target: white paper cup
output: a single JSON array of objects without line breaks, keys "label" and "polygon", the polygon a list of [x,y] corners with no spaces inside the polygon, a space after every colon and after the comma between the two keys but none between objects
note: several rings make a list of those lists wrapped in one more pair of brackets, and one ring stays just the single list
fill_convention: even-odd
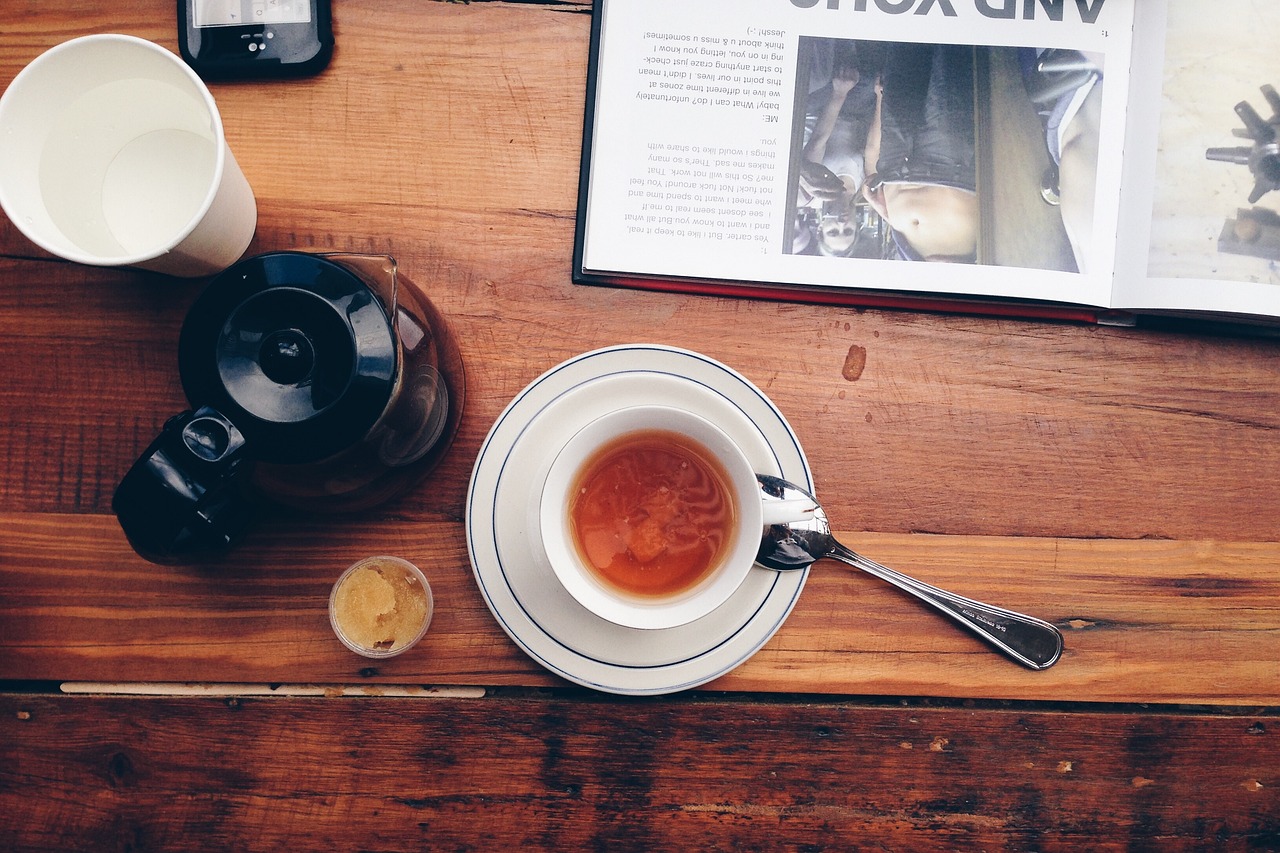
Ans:
[{"label": "white paper cup", "polygon": [[128,35],[102,34],[72,39],[41,54],[17,75],[0,99],[0,206],[22,233],[41,248],[74,262],[103,266],[133,266],[179,276],[202,276],[219,272],[234,263],[248,248],[257,222],[253,193],[228,147],[217,107],[205,84],[179,57],[157,44]]},{"label": "white paper cup", "polygon": [[[557,579],[575,600],[592,613],[615,624],[642,629],[663,629],[693,622],[723,605],[735,592],[753,568],[765,525],[797,520],[813,510],[810,502],[800,509],[788,501],[765,501],[751,463],[730,437],[711,422],[691,412],[667,406],[647,405],[623,408],[601,416],[574,434],[553,460],[539,500],[539,524],[545,552]],[[584,472],[600,452],[625,436],[654,431],[672,433],[704,450],[725,477],[728,495],[734,506],[735,524],[715,566],[693,586],[667,594],[634,594],[609,583],[585,560],[574,530],[571,507]]]}]

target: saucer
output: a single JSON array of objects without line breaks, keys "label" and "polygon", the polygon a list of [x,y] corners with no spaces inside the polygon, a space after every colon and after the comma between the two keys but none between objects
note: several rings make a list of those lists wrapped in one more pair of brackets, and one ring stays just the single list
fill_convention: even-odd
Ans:
[{"label": "saucer", "polygon": [[472,474],[466,505],[467,542],[474,574],[485,601],[502,628],[522,650],[546,669],[576,683],[613,694],[654,695],[692,688],[721,676],[747,660],[781,627],[804,586],[808,571],[779,573],[757,566],[723,606],[692,623],[665,629],[635,629],[611,623],[583,608],[559,583],[545,555],[539,530],[538,503],[548,470],[559,448],[580,428],[601,415],[635,403],[678,406],[710,419],[733,438],[757,470],[812,487],[808,465],[796,436],[780,412],[755,385],[725,365],[695,352],[657,345],[626,345],[588,352],[552,368],[527,386],[500,415],[482,446]]}]

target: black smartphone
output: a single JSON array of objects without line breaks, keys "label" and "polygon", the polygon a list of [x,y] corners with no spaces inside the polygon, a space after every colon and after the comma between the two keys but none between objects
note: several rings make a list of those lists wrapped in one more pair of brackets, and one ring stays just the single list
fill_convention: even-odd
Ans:
[{"label": "black smartphone", "polygon": [[327,65],[332,54],[334,41],[331,27],[330,0],[178,0],[177,10],[181,57],[205,80],[305,76],[317,73]]}]

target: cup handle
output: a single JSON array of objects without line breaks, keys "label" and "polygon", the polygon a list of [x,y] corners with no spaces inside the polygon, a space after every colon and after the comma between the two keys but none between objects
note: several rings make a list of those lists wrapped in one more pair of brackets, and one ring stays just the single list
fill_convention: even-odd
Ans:
[{"label": "cup handle", "polygon": [[815,502],[804,498],[794,499],[771,499],[767,498],[762,499],[763,523],[765,527],[811,521],[818,506]]}]

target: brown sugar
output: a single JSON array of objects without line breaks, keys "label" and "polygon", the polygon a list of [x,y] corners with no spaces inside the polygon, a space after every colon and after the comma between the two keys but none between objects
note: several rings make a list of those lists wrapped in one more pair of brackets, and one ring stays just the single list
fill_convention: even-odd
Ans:
[{"label": "brown sugar", "polygon": [[391,561],[374,558],[353,569],[341,582],[334,595],[334,617],[343,634],[354,644],[370,650],[385,651],[395,650],[417,639],[430,613],[429,593],[413,573]]}]

